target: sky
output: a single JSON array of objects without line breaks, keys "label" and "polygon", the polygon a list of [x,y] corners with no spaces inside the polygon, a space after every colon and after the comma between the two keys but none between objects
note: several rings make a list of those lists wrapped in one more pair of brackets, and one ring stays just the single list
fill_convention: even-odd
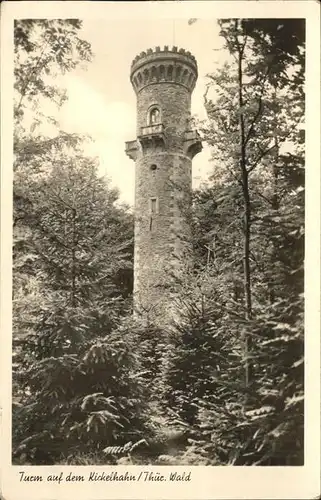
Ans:
[{"label": "sky", "polygon": [[[89,134],[93,140],[87,152],[99,158],[101,174],[105,174],[111,179],[111,183],[119,188],[121,200],[133,205],[134,201],[134,162],[127,157],[124,151],[126,141],[136,139],[136,97],[131,85],[129,77],[131,63],[135,56],[142,51],[156,46],[175,45],[190,51],[196,58],[198,65],[199,77],[192,96],[192,114],[201,119],[206,118],[203,103],[203,96],[207,80],[205,75],[214,70],[220,53],[217,51],[221,44],[216,20],[201,20],[189,25],[186,19],[140,19],[135,22],[125,19],[89,19],[83,21],[81,36],[91,44],[95,59],[85,68],[79,68],[63,77],[61,84],[68,91],[68,101],[61,109],[57,117],[63,130],[68,132]],[[207,178],[210,168],[209,161],[210,153],[207,147],[193,159],[193,182],[194,188]]]}]

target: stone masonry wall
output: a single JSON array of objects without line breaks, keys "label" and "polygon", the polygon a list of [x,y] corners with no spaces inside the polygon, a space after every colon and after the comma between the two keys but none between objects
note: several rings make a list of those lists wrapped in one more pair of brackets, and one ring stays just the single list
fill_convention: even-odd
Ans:
[{"label": "stone masonry wall", "polygon": [[[184,87],[176,83],[165,82],[152,84],[143,88],[137,95],[137,136],[140,136],[141,128],[147,125],[148,112],[151,106],[157,105],[161,113],[161,122],[164,128],[165,144],[158,144],[152,143],[143,147],[139,153],[136,161],[135,192],[135,266],[134,270],[135,276],[134,284],[135,301],[137,305],[145,310],[154,310],[162,317],[164,309],[168,309],[168,299],[170,291],[171,272],[178,261],[174,256],[179,257],[184,249],[184,244],[181,240],[188,240],[187,227],[184,218],[182,207],[186,204],[186,195],[191,191],[191,160],[183,152],[184,134],[187,129],[190,116],[190,92]],[[157,214],[150,214],[150,198],[157,198]],[[156,165],[156,169],[151,169],[151,165]]]},{"label": "stone masonry wall", "polygon": [[162,83],[155,83],[143,88],[138,94],[137,99],[137,135],[139,135],[141,128],[147,125],[148,110],[154,105],[158,105],[161,112],[161,122],[164,127],[164,131],[167,137],[167,152],[172,149],[176,152],[183,152],[183,135],[187,128],[191,116],[190,112],[191,102],[191,97],[190,93],[185,87],[175,83],[166,82]]}]

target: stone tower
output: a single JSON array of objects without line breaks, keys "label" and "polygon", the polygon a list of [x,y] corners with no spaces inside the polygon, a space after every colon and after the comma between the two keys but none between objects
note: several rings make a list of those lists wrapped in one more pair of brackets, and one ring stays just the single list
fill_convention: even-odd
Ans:
[{"label": "stone tower", "polygon": [[171,281],[172,270],[179,267],[180,258],[185,258],[189,245],[188,209],[190,205],[192,177],[192,158],[203,148],[198,133],[190,128],[191,120],[191,94],[195,86],[198,74],[195,57],[183,49],[165,47],[161,50],[158,46],[155,50],[149,49],[135,57],[131,66],[130,79],[137,97],[137,139],[126,143],[126,154],[136,162],[135,185],[135,242],[134,265],[134,303],[136,310],[152,312],[161,317],[170,313]]}]

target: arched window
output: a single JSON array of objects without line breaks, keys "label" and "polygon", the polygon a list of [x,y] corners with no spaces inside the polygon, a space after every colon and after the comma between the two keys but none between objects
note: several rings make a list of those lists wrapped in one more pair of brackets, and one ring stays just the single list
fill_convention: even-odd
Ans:
[{"label": "arched window", "polygon": [[158,108],[157,107],[153,107],[149,112],[149,117],[148,121],[149,125],[153,125],[161,123],[160,122],[160,112]]}]

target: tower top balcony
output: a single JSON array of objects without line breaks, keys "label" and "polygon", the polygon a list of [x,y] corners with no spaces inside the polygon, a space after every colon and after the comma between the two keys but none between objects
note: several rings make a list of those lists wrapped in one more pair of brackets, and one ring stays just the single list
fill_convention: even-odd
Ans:
[{"label": "tower top balcony", "polygon": [[131,82],[136,93],[146,86],[156,83],[175,83],[184,86],[192,93],[198,76],[198,71],[196,59],[190,52],[183,49],[179,49],[175,46],[170,49],[167,45],[162,49],[159,47],[145,51],[136,56],[132,63],[130,76]]}]

